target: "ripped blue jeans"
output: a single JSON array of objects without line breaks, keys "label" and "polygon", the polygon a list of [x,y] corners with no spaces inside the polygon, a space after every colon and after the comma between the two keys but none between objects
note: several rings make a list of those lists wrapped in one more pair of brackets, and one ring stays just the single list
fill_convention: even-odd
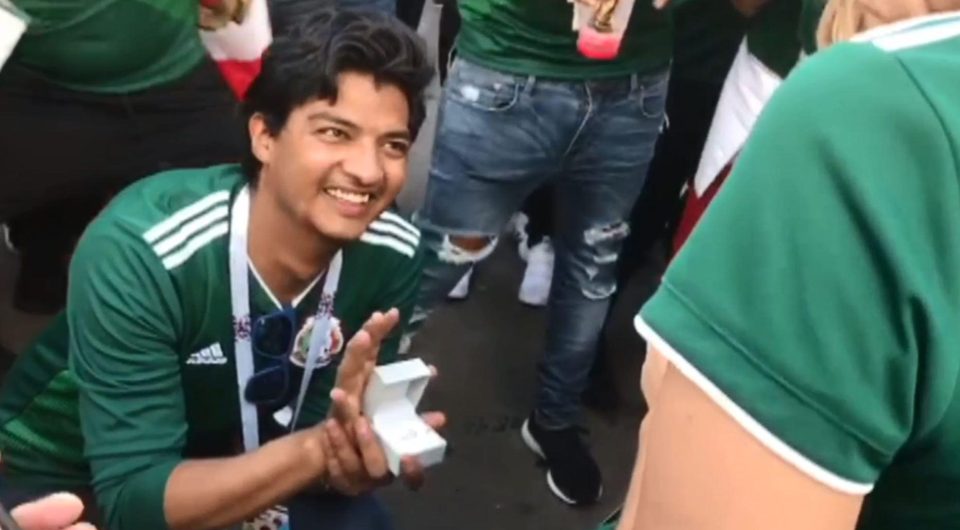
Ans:
[{"label": "ripped blue jeans", "polygon": [[[623,241],[630,231],[626,221],[643,185],[663,121],[668,78],[666,71],[647,76],[636,75],[593,81],[561,81],[502,73],[458,58],[451,70],[441,100],[438,127],[425,202],[415,218],[422,229],[421,244],[425,253],[425,267],[414,320],[421,323],[472,265],[490,255],[505,224],[529,194],[548,180],[556,184],[555,271],[549,302],[546,349],[539,365],[539,387],[536,409],[537,419],[544,427],[556,429],[575,425],[579,418],[579,397],[585,387],[612,294],[616,288],[616,264]],[[468,251],[456,241],[462,237],[481,238],[489,242],[483,249]]]}]

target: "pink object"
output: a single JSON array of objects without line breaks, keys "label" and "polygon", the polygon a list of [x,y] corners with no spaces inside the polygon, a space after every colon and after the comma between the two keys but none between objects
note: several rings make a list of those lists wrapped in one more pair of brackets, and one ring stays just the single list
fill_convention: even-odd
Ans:
[{"label": "pink object", "polygon": [[[574,0],[574,30],[579,32],[577,46],[580,54],[588,59],[602,61],[609,61],[617,58],[620,51],[621,45],[629,25],[636,0]],[[598,27],[605,31],[598,31]]]},{"label": "pink object", "polygon": [[611,60],[617,57],[623,38],[623,34],[609,33],[601,33],[590,27],[584,27],[579,31],[578,45],[578,49],[582,55],[590,59],[597,60]]}]

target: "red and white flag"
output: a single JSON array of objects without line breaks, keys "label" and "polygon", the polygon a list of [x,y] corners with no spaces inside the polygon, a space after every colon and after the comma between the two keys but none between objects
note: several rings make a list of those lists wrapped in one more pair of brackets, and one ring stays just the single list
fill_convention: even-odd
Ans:
[{"label": "red and white flag", "polygon": [[251,0],[246,16],[240,24],[231,21],[224,27],[213,31],[201,30],[200,36],[210,56],[216,61],[228,84],[238,97],[242,99],[250,85],[260,71],[262,54],[270,44],[272,37],[267,0]]}]

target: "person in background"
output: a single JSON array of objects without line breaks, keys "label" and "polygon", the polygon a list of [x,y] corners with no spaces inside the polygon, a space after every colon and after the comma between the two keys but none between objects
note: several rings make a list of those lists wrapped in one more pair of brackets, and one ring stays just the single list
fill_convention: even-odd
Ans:
[{"label": "person in background", "polygon": [[[659,142],[647,182],[631,216],[632,232],[626,243],[620,266],[622,276],[637,269],[639,264],[655,244],[670,240],[682,208],[681,193],[684,186],[694,176],[721,93],[724,81],[747,29],[753,25],[751,8],[741,2],[737,7],[728,1],[697,1],[675,8],[674,13],[674,54],[667,104],[668,123]],[[768,0],[787,3],[791,0]]]},{"label": "person in background", "polygon": [[692,159],[700,161],[695,174],[690,180],[683,212],[674,235],[672,253],[677,253],[719,190],[734,164],[764,106],[790,72],[804,57],[815,51],[815,31],[826,0],[765,0],[756,3],[756,14],[751,18],[746,37],[728,74],[702,154]]},{"label": "person in background", "polygon": [[[826,0],[736,0],[733,4],[746,21],[746,34],[738,49],[732,49],[735,56],[715,54],[724,59],[726,80],[713,85],[712,100],[705,92],[687,102],[680,102],[680,86],[677,99],[669,103],[671,126],[660,143],[653,170],[674,166],[674,176],[684,179],[652,179],[634,210],[634,224],[638,228],[628,241],[619,269],[621,282],[626,282],[642,263],[655,236],[660,235],[668,246],[668,261],[678,252],[721,187],[761,110],[783,80],[804,56],[815,51],[815,30]],[[591,375],[591,383],[584,396],[586,402],[600,409],[613,408],[619,400],[606,363],[606,354],[602,349]],[[679,53],[674,66],[672,82],[683,79],[686,68],[684,55]],[[678,9],[691,15],[698,9],[709,12],[707,2]],[[668,230],[662,230],[664,219],[656,219],[658,212],[668,212]],[[703,31],[691,32],[691,37],[701,44]],[[678,148],[685,148],[685,153],[671,153]],[[698,116],[700,121],[696,123],[686,121]],[[685,185],[685,193],[679,194],[680,185]],[[648,216],[645,221],[636,216]]]},{"label": "person in background", "polygon": [[651,410],[641,429],[638,459],[619,530],[698,528],[708,530],[881,530],[957,528],[960,481],[960,327],[960,219],[958,154],[960,145],[960,3],[955,0],[831,0],[820,25],[821,51],[794,71],[766,107],[728,181],[666,274],[662,287],[636,318],[637,328],[651,346],[641,382]]},{"label": "person in background", "polygon": [[[674,10],[674,54],[666,112],[669,119],[659,141],[646,184],[630,215],[631,233],[624,244],[617,270],[618,289],[612,300],[605,324],[605,330],[609,329],[613,310],[621,293],[638,270],[651,263],[660,271],[683,207],[682,187],[693,178],[721,92],[724,80],[743,37],[752,9],[747,4],[711,0],[689,3]],[[585,405],[600,410],[615,409],[620,400],[608,358],[607,333],[602,333],[596,360],[591,372],[590,383],[583,395]]]},{"label": "person in background", "polygon": [[[253,521],[258,529],[288,518],[293,529],[390,529],[391,520],[372,492],[389,481],[384,454],[359,406],[373,365],[394,360],[402,326],[410,318],[421,269],[416,229],[389,209],[407,178],[407,154],[425,116],[424,92],[433,74],[421,40],[395,17],[373,11],[325,10],[307,17],[273,41],[244,103],[250,148],[244,163],[162,172],[126,188],[87,229],[72,260],[68,307],[12,368],[0,392],[1,501],[9,507],[57,490],[80,494],[101,530],[211,530]],[[415,459],[404,460],[402,477],[419,484],[423,473]],[[444,416],[431,414],[426,421],[439,428]]]},{"label": "person in background", "polygon": [[[14,306],[28,313],[53,314],[64,306],[69,256],[81,232],[114,191],[140,178],[167,169],[239,161],[246,147],[232,94],[200,41],[198,28],[201,3],[196,0],[14,0],[31,18],[28,29],[0,74],[0,157],[4,162],[3,192],[0,196],[0,222],[6,222],[9,242],[20,252],[20,273],[15,287]],[[218,16],[241,16],[224,11],[243,8],[247,2],[223,1]]]},{"label": "person in background", "polygon": [[[723,85],[723,80],[732,62],[746,25],[744,16],[753,14],[746,3],[721,2],[697,2],[677,8],[674,13],[674,56],[666,109],[668,122],[659,141],[643,191],[633,208],[630,218],[631,233],[624,243],[617,270],[617,291],[611,299],[608,321],[622,288],[649,257],[654,245],[671,240],[682,209],[681,189],[693,177]],[[527,263],[518,296],[521,301],[532,306],[546,306],[552,281],[554,254],[549,236],[552,232],[553,200],[552,186],[538,190],[525,201],[522,211],[528,221],[520,232],[520,255]],[[603,410],[615,407],[618,401],[612,376],[608,368],[605,336],[601,333],[596,361],[591,371],[590,383],[583,395],[585,404]]]},{"label": "person in background", "polygon": [[[547,304],[551,288],[555,258],[551,237],[554,231],[555,187],[549,183],[538,188],[525,200],[521,209],[512,219],[510,228],[518,243],[518,255],[526,263],[518,294],[518,301],[533,307],[541,307]],[[444,5],[441,21],[440,50],[441,77],[446,78],[446,59],[450,58],[456,34],[459,29],[460,21],[456,0],[447,0]],[[475,268],[471,267],[450,292],[448,296],[449,300],[462,300],[468,297]],[[416,0],[405,2],[401,1],[401,5],[417,4]],[[411,6],[407,11],[414,12],[415,8]]]},{"label": "person in background", "polygon": [[[436,4],[443,6],[441,14],[439,42],[438,67],[442,81],[446,79],[448,63],[450,62],[455,40],[459,31],[460,21],[458,6],[458,0],[431,0]],[[414,29],[418,27],[427,0],[397,0],[397,16]]]},{"label": "person in background", "polygon": [[460,0],[461,28],[457,43],[457,56],[444,89],[426,199],[416,218],[422,232],[426,264],[414,319],[421,323],[470,268],[491,254],[506,223],[535,189],[550,181],[557,186],[554,243],[556,257],[550,301],[545,355],[541,361],[537,405],[522,429],[523,439],[535,454],[547,461],[547,486],[561,501],[575,505],[594,503],[603,493],[600,471],[581,435],[579,397],[585,385],[611,295],[616,290],[615,267],[621,246],[629,231],[626,218],[641,189],[663,121],[671,50],[671,18],[645,2],[636,2],[628,34],[618,57],[611,61],[592,61],[577,53],[577,35],[571,28],[575,5],[565,2]]}]

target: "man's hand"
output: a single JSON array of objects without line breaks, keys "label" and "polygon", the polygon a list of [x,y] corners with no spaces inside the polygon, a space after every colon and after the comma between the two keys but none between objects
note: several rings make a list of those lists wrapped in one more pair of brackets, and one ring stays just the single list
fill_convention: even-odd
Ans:
[{"label": "man's hand", "polygon": [[376,365],[382,342],[399,322],[399,312],[394,308],[385,313],[375,312],[347,344],[343,359],[338,369],[335,387],[331,394],[333,402],[331,414],[340,424],[351,431],[356,420],[360,417],[362,410],[363,395],[370,377]]},{"label": "man's hand", "polygon": [[355,444],[349,439],[345,430],[334,420],[328,420],[325,424],[324,450],[327,460],[327,485],[342,494],[353,496],[366,493],[391,482],[391,477],[385,456],[365,418],[359,418],[354,426],[355,436]]},{"label": "man's hand", "polygon": [[[325,423],[324,452],[327,458],[327,484],[340,492],[349,495],[365,493],[390,482],[392,478],[388,469],[386,457],[367,419],[362,416],[363,395],[372,372],[376,365],[381,343],[399,322],[399,313],[395,308],[385,313],[374,313],[361,329],[349,341],[338,371],[335,387],[331,394],[331,418]],[[402,462],[402,479],[412,489],[420,488],[424,480],[423,466],[414,458],[405,458]],[[447,420],[442,413],[428,413],[422,417],[434,429],[441,429]]]},{"label": "man's hand", "polygon": [[[335,420],[328,420],[325,424],[324,451],[327,467],[327,484],[338,492],[348,495],[357,495],[365,493],[392,482],[393,478],[389,471],[386,456],[366,417],[359,417],[354,426],[355,442],[352,442],[345,432]],[[413,490],[420,489],[425,479],[424,468],[416,458],[407,456],[401,460],[401,477],[406,485]],[[446,423],[446,416],[438,411],[422,415],[423,420],[434,430],[440,430]]]},{"label": "man's hand", "polygon": [[23,530],[95,530],[93,526],[87,523],[74,523],[82,514],[84,508],[80,499],[73,495],[64,493],[58,493],[39,500],[18,506],[11,514]]}]

